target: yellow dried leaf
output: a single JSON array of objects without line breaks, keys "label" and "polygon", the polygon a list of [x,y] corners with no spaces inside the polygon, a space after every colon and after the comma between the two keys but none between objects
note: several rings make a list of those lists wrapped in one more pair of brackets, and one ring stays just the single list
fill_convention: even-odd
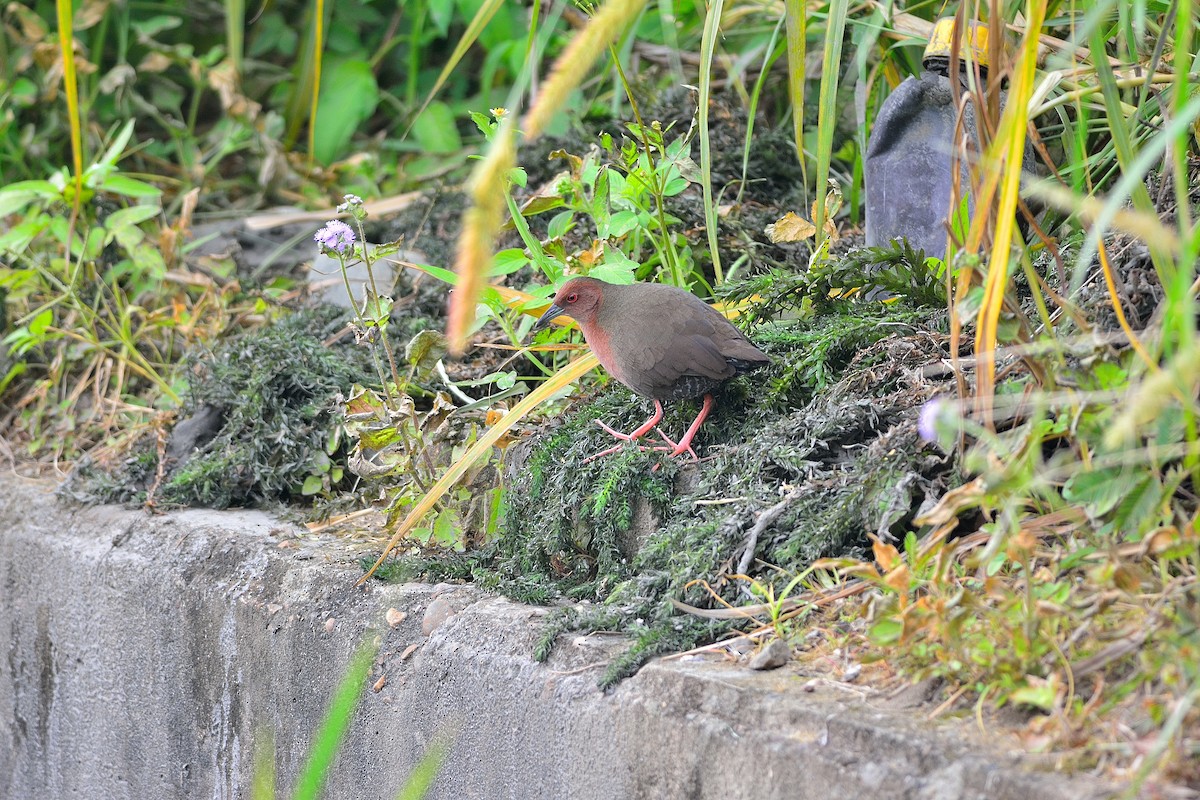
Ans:
[{"label": "yellow dried leaf", "polygon": [[884,577],[883,582],[890,588],[899,593],[906,593],[909,587],[910,581],[910,572],[906,564],[901,563],[897,568],[888,571]]},{"label": "yellow dried leaf", "polygon": [[914,524],[920,526],[930,525],[941,526],[953,522],[957,523],[957,517],[962,510],[977,507],[982,500],[986,492],[985,486],[982,478],[976,478],[970,482],[947,492],[939,501],[935,507],[914,520]]},{"label": "yellow dried leaf", "polygon": [[772,243],[796,242],[805,240],[815,235],[816,229],[812,223],[790,211],[774,223],[767,225],[764,230]]},{"label": "yellow dried leaf", "polygon": [[891,572],[894,568],[903,562],[896,547],[878,540],[873,542],[873,552],[876,561],[885,573]]}]

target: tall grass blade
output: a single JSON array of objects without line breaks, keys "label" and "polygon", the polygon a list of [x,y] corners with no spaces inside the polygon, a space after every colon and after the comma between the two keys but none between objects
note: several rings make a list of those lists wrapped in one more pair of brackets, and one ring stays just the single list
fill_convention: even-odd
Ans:
[{"label": "tall grass blade", "polygon": [[596,60],[621,34],[629,23],[641,12],[647,0],[609,0],[591,19],[585,28],[575,36],[557,60],[536,101],[524,118],[522,129],[524,140],[529,141],[540,136],[551,117],[563,107],[572,91],[580,85]]},{"label": "tall grass blade", "polygon": [[73,9],[71,0],[56,0],[56,6],[60,52],[63,63],[64,92],[68,110],[68,117],[74,176],[74,207],[77,213],[81,200],[83,173],[83,151],[76,66],[74,56]]},{"label": "tall grass blade", "polygon": [[327,780],[335,757],[348,729],[354,709],[364,688],[377,649],[372,643],[364,643],[353,656],[346,672],[337,687],[328,712],[316,735],[306,764],[293,795],[294,800],[318,800]]},{"label": "tall grass blade", "polygon": [[313,65],[308,132],[308,162],[310,169],[314,163],[316,148],[316,125],[322,69],[324,38],[324,0],[315,0],[314,10]]},{"label": "tall grass blade", "polygon": [[245,0],[224,0],[225,11],[226,45],[230,61],[233,65],[236,77],[240,81],[243,73],[244,57],[245,15]]},{"label": "tall grass blade", "polygon": [[825,229],[826,206],[825,200],[832,156],[834,134],[840,110],[837,106],[837,94],[841,64],[841,52],[848,12],[849,0],[831,0],[826,24],[824,54],[819,101],[818,137],[816,159],[817,172],[814,223],[819,238],[826,236]]},{"label": "tall grass blade", "polygon": [[1007,286],[1028,121],[1028,104],[1034,90],[1038,42],[1045,11],[1045,0],[1030,0],[1026,7],[1027,28],[1011,78],[1008,97],[1001,116],[996,138],[990,145],[983,168],[1000,172],[1000,198],[995,210],[995,231],[984,288],[984,298],[978,315],[975,350],[981,360],[976,391],[984,421],[989,421],[995,378],[995,352],[999,319]]},{"label": "tall grass blade", "polygon": [[710,0],[702,34],[701,61],[699,71],[699,132],[702,184],[707,238],[716,283],[724,281],[718,246],[718,218],[712,185],[711,142],[709,128],[709,115],[711,95],[711,70],[724,2],[720,0]]},{"label": "tall grass blade", "polygon": [[429,745],[421,760],[414,768],[406,784],[397,796],[397,800],[421,800],[426,796],[439,772],[447,754],[447,746],[438,740]]},{"label": "tall grass blade", "polygon": [[486,0],[480,6],[449,57],[419,109],[412,118],[400,139],[406,139],[417,119],[422,115],[444,86],[450,76],[502,5],[503,0]]},{"label": "tall grass blade", "polygon": [[[781,26],[785,24],[786,20],[781,20],[773,30],[772,34],[764,50],[762,66],[751,93],[747,117],[747,126],[743,151],[741,177],[736,201],[740,202],[746,186],[751,148],[756,119],[763,90],[772,67],[779,55],[777,44]],[[789,50],[787,42],[785,42],[784,49]]]},{"label": "tall grass blade", "polygon": [[[1105,57],[1105,41],[1097,28],[1092,33],[1091,44],[1097,80],[1100,86],[1112,141],[1120,168],[1123,172],[1128,170],[1136,157],[1136,147],[1112,66]],[[1174,268],[1168,256],[1158,242],[1148,241],[1151,258],[1165,286]],[[1154,213],[1154,204],[1145,185],[1140,182],[1131,186],[1131,199],[1136,209],[1146,213]]]},{"label": "tall grass blade", "polygon": [[1099,240],[1113,223],[1114,219],[1123,214],[1127,201],[1138,186],[1144,187],[1145,176],[1160,163],[1169,144],[1178,138],[1189,136],[1193,125],[1200,116],[1200,93],[1189,99],[1173,118],[1158,133],[1145,144],[1129,166],[1122,170],[1122,176],[1111,189],[1101,209],[1096,215],[1094,224],[1080,249],[1076,273],[1073,277],[1073,291],[1086,275],[1086,267],[1096,254]]},{"label": "tall grass blade", "polygon": [[805,63],[807,55],[806,31],[807,27],[805,0],[785,0],[784,6],[787,42],[788,66],[788,95],[793,118],[793,136],[803,179],[807,187],[807,165],[804,150],[804,139]]}]

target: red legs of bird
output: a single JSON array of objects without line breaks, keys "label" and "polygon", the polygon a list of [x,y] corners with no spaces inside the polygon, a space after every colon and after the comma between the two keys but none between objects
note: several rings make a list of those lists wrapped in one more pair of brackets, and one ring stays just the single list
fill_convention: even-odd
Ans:
[{"label": "red legs of bird", "polygon": [[680,441],[676,444],[659,429],[658,433],[669,447],[654,449],[670,450],[668,457],[672,458],[685,453],[691,454],[693,460],[699,460],[691,444],[696,434],[714,406],[714,400],[711,394],[705,394],[701,410]]},{"label": "red legs of bird", "polygon": [[596,424],[616,438],[624,442],[632,442],[643,436],[656,426],[661,421],[664,411],[660,401],[654,400],[655,411],[648,420],[635,430],[628,434],[621,433],[612,428],[600,420],[595,420]]},{"label": "red legs of bird", "polygon": [[[598,425],[620,441],[615,445],[585,459],[583,463],[587,463],[620,450],[628,443],[633,443],[644,436],[653,428],[661,438],[662,444],[651,447],[651,449],[668,453],[668,458],[673,458],[684,453],[689,454],[695,462],[699,460],[692,446],[693,439],[715,404],[711,394],[706,394],[700,411],[679,442],[674,441],[656,426],[663,416],[663,409],[660,401],[655,400],[655,410],[653,415],[637,429],[629,434],[620,433],[599,420],[595,420]],[[634,444],[644,450],[641,445]]]},{"label": "red legs of bird", "polygon": [[633,443],[647,434],[650,430],[655,429],[663,414],[663,408],[660,401],[654,400],[654,412],[648,420],[632,432],[628,434],[621,433],[599,420],[595,420],[596,424],[620,441],[615,445],[585,459],[582,463],[588,463],[594,460],[621,450],[628,443]]}]

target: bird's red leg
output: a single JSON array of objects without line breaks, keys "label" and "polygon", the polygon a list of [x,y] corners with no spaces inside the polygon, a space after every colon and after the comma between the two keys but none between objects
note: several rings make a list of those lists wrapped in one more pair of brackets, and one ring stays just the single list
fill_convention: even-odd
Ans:
[{"label": "bird's red leg", "polygon": [[600,427],[621,441],[616,445],[586,458],[582,463],[587,463],[598,458],[614,453],[622,449],[627,442],[631,443],[642,437],[657,425],[663,415],[663,408],[660,401],[654,400],[655,411],[648,420],[631,433],[625,434],[617,431],[599,420],[594,420]]},{"label": "bird's red leg", "polygon": [[683,453],[689,453],[694,460],[699,460],[691,445],[692,440],[711,411],[714,405],[714,400],[711,394],[705,394],[700,412],[688,429],[684,436],[678,443],[674,443],[660,431],[658,432],[668,444],[673,445],[668,457],[672,458]]},{"label": "bird's red leg", "polygon": [[598,425],[617,439],[627,442],[631,442],[643,436],[656,426],[661,420],[664,412],[660,400],[654,400],[655,411],[648,420],[635,430],[628,434],[621,433],[610,427],[600,420],[595,420]]}]

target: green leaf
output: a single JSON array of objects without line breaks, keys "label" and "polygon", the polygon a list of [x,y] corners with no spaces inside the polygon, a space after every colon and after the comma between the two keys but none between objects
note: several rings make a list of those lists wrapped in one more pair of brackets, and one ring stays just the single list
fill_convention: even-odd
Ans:
[{"label": "green leaf", "polygon": [[1054,684],[1048,681],[1041,681],[1037,684],[1023,686],[1014,690],[1010,696],[1013,703],[1032,706],[1045,711],[1051,711],[1055,707],[1057,693]]},{"label": "green leaf", "polygon": [[17,361],[9,368],[7,372],[0,380],[0,395],[4,392],[12,381],[26,371],[28,367],[27,363],[23,361]]},{"label": "green leaf", "polygon": [[[563,197],[548,195],[541,195],[532,198],[521,207],[521,214],[525,217],[531,217],[545,212],[551,210],[563,207],[565,204]],[[507,225],[512,226],[511,222]]]},{"label": "green leaf", "polygon": [[45,215],[39,214],[38,216],[20,223],[7,232],[0,236],[0,252],[7,252],[17,256],[25,251],[34,238],[48,227],[50,220]]},{"label": "green leaf", "polygon": [[163,15],[158,15],[139,21],[130,21],[130,25],[139,36],[151,39],[158,33],[176,28],[183,23],[179,16]]},{"label": "green leaf", "polygon": [[663,189],[662,193],[664,197],[670,197],[678,195],[688,188],[690,181],[686,178],[680,176],[676,176],[669,179]]},{"label": "green leaf", "polygon": [[132,136],[134,125],[134,119],[129,119],[121,130],[114,139],[112,143],[97,164],[109,167],[115,167],[117,163],[129,142]]},{"label": "green leaf", "polygon": [[104,224],[109,231],[116,231],[121,228],[135,226],[158,215],[162,209],[156,205],[137,205],[118,210],[107,217]]},{"label": "green leaf", "polygon": [[1144,532],[1158,522],[1163,492],[1163,488],[1157,476],[1148,472],[1138,479],[1121,499],[1113,518],[1113,522],[1117,531],[1124,534],[1128,539],[1139,540]]},{"label": "green leaf", "polygon": [[619,211],[611,215],[604,230],[599,232],[602,237],[609,238],[618,238],[624,236],[634,229],[638,226],[638,213],[626,210],[624,211]]},{"label": "green leaf", "polygon": [[463,145],[456,126],[454,115],[449,106],[441,101],[433,101],[413,123],[412,132],[422,150],[428,153],[445,154],[459,151]]},{"label": "green leaf", "polygon": [[492,259],[492,265],[489,275],[493,277],[497,277],[511,274],[528,265],[530,261],[523,250],[519,248],[509,248],[495,253]]},{"label": "green leaf", "polygon": [[114,230],[110,230],[104,238],[104,244],[106,245],[110,243],[115,239],[127,253],[131,253],[145,240],[145,233],[135,226],[121,226]]},{"label": "green leaf", "polygon": [[1098,388],[1105,390],[1125,388],[1128,384],[1128,375],[1125,369],[1116,364],[1100,361],[1093,366],[1092,373],[1098,384]]},{"label": "green leaf", "polygon": [[37,337],[41,337],[48,329],[53,321],[53,313],[52,309],[48,308],[42,311],[31,320],[28,326],[30,333]]},{"label": "green leaf", "polygon": [[305,496],[311,496],[320,492],[323,487],[323,480],[321,475],[310,475],[305,479],[300,493]]},{"label": "green leaf", "polygon": [[574,212],[569,210],[561,212],[551,219],[547,229],[547,234],[550,239],[560,238],[574,228]]},{"label": "green leaf", "polygon": [[10,184],[0,191],[0,218],[21,210],[34,201],[40,199],[51,199],[60,197],[60,193],[51,182],[43,180],[27,180]]},{"label": "green leaf", "polygon": [[162,194],[161,190],[148,183],[120,174],[108,175],[96,188],[105,191],[124,196],[136,198],[157,198]]},{"label": "green leaf", "polygon": [[490,116],[476,111],[468,111],[469,116],[479,130],[486,138],[490,139],[495,132],[498,126]]},{"label": "green leaf", "polygon": [[1070,478],[1064,486],[1062,492],[1064,498],[1073,503],[1083,506],[1088,515],[1094,518],[1104,515],[1120,502],[1129,486],[1129,482],[1121,468],[1109,468],[1078,473]]},{"label": "green leaf", "polygon": [[903,622],[895,617],[883,617],[876,621],[869,629],[868,636],[873,643],[880,645],[890,645],[899,641],[903,632]]},{"label": "green leaf", "polygon": [[428,274],[450,285],[457,285],[458,279],[457,274],[451,270],[436,266],[431,265],[411,264],[412,267]]},{"label": "green leaf", "polygon": [[375,77],[368,62],[360,59],[347,59],[334,66],[322,80],[314,129],[314,158],[325,164],[331,163],[343,155],[351,139],[361,124],[373,114],[378,104],[379,92]]},{"label": "green leaf", "polygon": [[588,271],[589,276],[609,283],[620,284],[631,284],[634,280],[634,274],[638,267],[638,263],[630,259],[618,248],[610,245],[605,247],[605,256],[602,263]]},{"label": "green leaf", "polygon": [[377,295],[368,289],[364,298],[361,315],[368,327],[384,327],[389,320],[394,301],[391,297],[384,295]]},{"label": "green leaf", "polygon": [[9,95],[10,100],[15,106],[22,107],[26,107],[36,104],[39,93],[37,86],[34,82],[24,77],[20,77],[11,83]]},{"label": "green leaf", "polygon": [[442,38],[446,36],[453,18],[456,4],[455,0],[428,0],[426,5],[430,20]]},{"label": "green leaf", "polygon": [[439,544],[452,547],[457,545],[459,537],[457,531],[457,515],[451,508],[446,508],[436,516],[432,532],[432,540]]}]

